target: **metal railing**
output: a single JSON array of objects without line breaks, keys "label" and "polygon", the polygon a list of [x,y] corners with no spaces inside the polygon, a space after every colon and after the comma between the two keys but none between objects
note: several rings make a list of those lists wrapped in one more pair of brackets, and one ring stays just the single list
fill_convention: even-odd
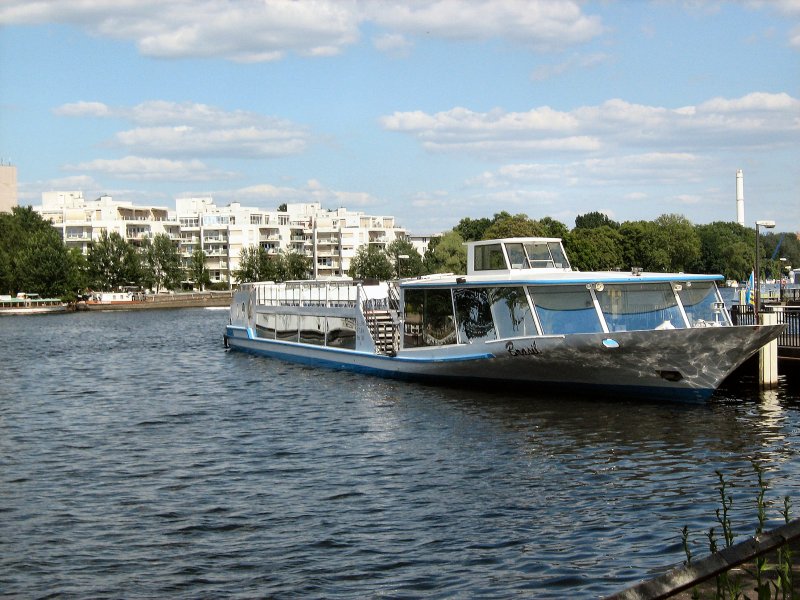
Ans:
[{"label": "metal railing", "polygon": [[[785,330],[778,338],[778,347],[800,348],[800,307],[773,306],[767,305],[761,308],[759,312],[767,312],[776,314],[778,324],[786,324],[789,326]],[[736,304],[731,307],[731,317],[734,325],[755,325],[754,307],[751,305],[740,305]]]}]

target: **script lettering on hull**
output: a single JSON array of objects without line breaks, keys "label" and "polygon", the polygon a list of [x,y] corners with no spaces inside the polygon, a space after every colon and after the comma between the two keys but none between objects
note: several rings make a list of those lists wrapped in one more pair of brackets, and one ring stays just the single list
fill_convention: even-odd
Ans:
[{"label": "script lettering on hull", "polygon": [[531,345],[525,347],[517,348],[514,345],[514,343],[510,341],[506,343],[505,347],[508,353],[512,356],[536,356],[543,353],[537,348],[535,340]]}]

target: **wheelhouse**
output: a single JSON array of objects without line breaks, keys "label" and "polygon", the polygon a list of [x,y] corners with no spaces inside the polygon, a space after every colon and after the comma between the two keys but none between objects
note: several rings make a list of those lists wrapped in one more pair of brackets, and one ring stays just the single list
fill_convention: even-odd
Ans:
[{"label": "wheelhouse", "polygon": [[528,337],[688,328],[732,325],[716,285],[717,276],[676,274],[610,273],[582,273],[571,271],[560,240],[553,238],[513,238],[468,244],[468,276],[411,280],[402,283],[403,349],[433,346],[497,341]]}]

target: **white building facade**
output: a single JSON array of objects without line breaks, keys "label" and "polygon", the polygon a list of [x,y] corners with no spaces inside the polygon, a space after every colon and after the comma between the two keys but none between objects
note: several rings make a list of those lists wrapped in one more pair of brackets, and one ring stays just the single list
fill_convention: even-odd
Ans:
[{"label": "white building facade", "polygon": [[393,216],[373,216],[340,208],[333,210],[323,209],[319,203],[287,204],[283,211],[244,207],[237,203],[222,207],[217,206],[211,197],[176,198],[176,211],[160,207],[135,206],[128,202],[115,201],[108,195],[87,202],[80,191],[59,191],[42,193],[42,205],[33,208],[60,230],[67,246],[78,248],[86,255],[91,242],[96,241],[105,233],[117,232],[124,239],[135,244],[161,233],[168,235],[178,246],[184,266],[188,267],[193,253],[199,248],[206,254],[205,264],[210,274],[212,283],[234,284],[243,249],[250,247],[262,247],[272,254],[296,252],[309,258],[312,264],[312,277],[334,277],[347,275],[351,261],[360,247],[370,245],[385,249],[393,240],[406,238],[406,230],[397,226]]}]

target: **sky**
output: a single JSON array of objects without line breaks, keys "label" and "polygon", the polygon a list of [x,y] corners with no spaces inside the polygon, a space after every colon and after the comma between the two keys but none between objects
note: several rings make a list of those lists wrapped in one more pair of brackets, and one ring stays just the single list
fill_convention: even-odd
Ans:
[{"label": "sky", "polygon": [[19,205],[40,205],[42,191],[80,190],[88,200],[107,193],[116,200],[175,209],[175,198],[211,195],[220,207],[233,202],[274,211],[283,202],[320,202],[322,206],[392,216],[413,235],[448,231],[463,218],[491,217],[499,211],[558,219],[571,228],[577,215],[600,210],[616,221],[651,220],[665,213],[682,214],[695,224],[736,220],[735,175],[743,169],[746,226],[764,218],[776,221],[776,231],[800,231],[800,0],[551,0],[0,0],[0,160],[17,166]]}]

